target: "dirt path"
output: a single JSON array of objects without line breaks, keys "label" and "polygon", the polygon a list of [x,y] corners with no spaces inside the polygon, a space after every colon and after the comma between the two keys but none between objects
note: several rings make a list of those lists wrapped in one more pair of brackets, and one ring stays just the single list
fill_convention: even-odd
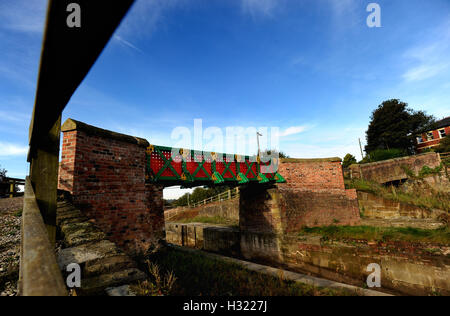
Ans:
[{"label": "dirt path", "polygon": [[19,267],[20,253],[20,244],[21,214],[23,206],[23,200],[22,196],[17,198],[9,199],[0,199],[0,296],[13,296],[17,294],[17,283]]}]

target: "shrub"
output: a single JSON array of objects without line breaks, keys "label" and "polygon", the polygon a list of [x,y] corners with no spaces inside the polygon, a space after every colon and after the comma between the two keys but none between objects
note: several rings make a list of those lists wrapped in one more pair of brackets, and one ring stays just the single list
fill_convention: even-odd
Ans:
[{"label": "shrub", "polygon": [[343,161],[343,165],[342,163],[343,168],[347,168],[351,165],[354,164],[358,163],[357,162],[356,158],[352,155],[348,153],[344,158]]},{"label": "shrub", "polygon": [[450,152],[450,137],[448,136],[445,137],[445,138],[441,140],[439,145],[436,150],[437,152],[444,153]]},{"label": "shrub", "polygon": [[397,158],[406,156],[407,154],[404,150],[400,149],[394,149],[396,148],[392,149],[378,149],[371,152],[368,156],[368,160],[370,160],[366,162],[374,162]]}]

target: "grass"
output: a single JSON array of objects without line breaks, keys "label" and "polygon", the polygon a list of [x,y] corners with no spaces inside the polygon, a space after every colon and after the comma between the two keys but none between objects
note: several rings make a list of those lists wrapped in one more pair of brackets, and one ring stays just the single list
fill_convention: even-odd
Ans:
[{"label": "grass", "polygon": [[386,187],[374,182],[358,179],[351,180],[345,180],[347,188],[370,193],[380,196],[386,199],[404,203],[414,205],[428,209],[439,209],[450,213],[450,192],[445,192],[436,190],[430,187],[425,186],[415,185],[412,192],[406,192],[395,187]]},{"label": "grass", "polygon": [[164,248],[148,257],[152,271],[148,271],[151,278],[146,285],[135,286],[133,290],[139,295],[151,295],[151,293],[164,293],[164,289],[155,291],[155,285],[158,281],[158,276],[155,277],[155,265],[158,266],[159,279],[176,279],[168,291],[165,285],[165,295],[180,296],[322,296],[355,295],[348,291],[319,288],[286,280],[281,274],[278,278],[247,270],[239,264],[232,263],[209,257],[204,254],[187,252],[169,248]]},{"label": "grass", "polygon": [[178,220],[177,222],[184,223],[196,223],[215,224],[224,225],[235,226],[239,226],[239,220],[234,220],[217,216],[210,217],[204,216],[195,216],[197,217],[190,218],[186,218]]},{"label": "grass", "polygon": [[299,232],[299,236],[312,235],[318,235],[323,236],[324,239],[337,240],[359,240],[382,241],[402,241],[440,244],[449,245],[450,243],[450,231],[449,226],[434,230],[429,230],[414,228],[381,227],[363,226],[328,226],[326,227],[304,228]]}]

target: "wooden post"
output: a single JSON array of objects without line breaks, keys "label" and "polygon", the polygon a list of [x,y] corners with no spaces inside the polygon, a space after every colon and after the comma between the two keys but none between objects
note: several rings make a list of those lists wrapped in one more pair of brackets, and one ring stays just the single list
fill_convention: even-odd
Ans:
[{"label": "wooden post", "polygon": [[32,183],[34,187],[37,202],[49,235],[50,241],[53,245],[56,241],[56,219],[57,197],[59,158],[60,137],[61,129],[61,115],[48,134],[39,139],[39,140],[32,150],[30,174]]},{"label": "wooden post", "polygon": [[10,180],[12,181],[10,184],[10,198],[13,198],[14,196],[15,187],[15,183],[14,180]]},{"label": "wooden post", "polygon": [[232,189],[228,190],[228,198],[230,201],[231,197],[231,190]]}]

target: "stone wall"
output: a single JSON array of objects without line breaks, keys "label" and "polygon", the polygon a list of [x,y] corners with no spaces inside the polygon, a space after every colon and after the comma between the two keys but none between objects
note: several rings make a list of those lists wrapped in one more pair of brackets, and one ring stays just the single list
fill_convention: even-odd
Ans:
[{"label": "stone wall", "polygon": [[62,199],[58,202],[57,215],[57,223],[58,229],[62,238],[60,241],[61,247],[57,252],[58,264],[61,271],[66,278],[70,274],[67,270],[68,265],[75,263],[80,266],[82,275],[81,288],[73,290],[77,296],[109,295],[121,288],[129,288],[128,284],[136,284],[146,279],[146,274],[137,268],[137,264],[128,256],[119,249],[110,241],[106,239],[106,234],[93,225],[83,214],[66,199]]},{"label": "stone wall", "polygon": [[240,192],[240,227],[242,232],[268,233],[283,234],[294,232],[305,226],[344,225],[356,225],[360,221],[356,190],[345,190],[342,168],[339,157],[330,159],[282,159],[279,168],[279,173],[286,179],[286,183],[264,186],[258,185],[243,187]]},{"label": "stone wall", "polygon": [[209,217],[219,217],[235,221],[239,221],[239,198],[233,198],[233,199],[220,202],[221,201],[210,203],[193,208],[183,207],[178,207],[164,212],[165,217],[166,221],[179,220],[183,218],[183,214],[188,214],[188,217],[191,218],[196,216]]},{"label": "stone wall", "polygon": [[164,239],[163,188],[155,185],[145,183],[145,150],[149,143],[145,140],[104,130],[79,122],[69,119],[62,126],[63,133],[62,160],[60,166],[59,189],[72,193],[74,203],[105,232],[110,240],[132,252],[142,251]]},{"label": "stone wall", "polygon": [[302,273],[309,273],[336,281],[359,286],[364,286],[368,275],[367,266],[372,263],[378,263],[381,268],[381,283],[382,289],[392,290],[398,293],[412,295],[450,295],[450,260],[448,256],[450,250],[449,246],[405,242],[335,241],[324,241],[318,236],[302,238],[276,235],[247,233],[243,239],[241,236],[241,250],[243,257],[249,260],[282,266],[294,271]]},{"label": "stone wall", "polygon": [[377,182],[382,184],[397,181],[404,180],[409,177],[405,171],[405,167],[414,172],[417,176],[424,166],[427,166],[433,169],[441,165],[441,160],[438,153],[426,153],[417,155],[393,159],[372,163],[351,165],[350,168],[351,178],[361,179]]},{"label": "stone wall", "polygon": [[240,256],[240,234],[238,229],[234,227],[226,227],[218,225],[195,223],[181,224],[183,223],[166,223],[166,236],[167,242],[177,245],[204,250],[217,253],[238,257]]},{"label": "stone wall", "polygon": [[402,217],[417,219],[437,219],[445,213],[445,211],[435,210],[430,210],[426,208],[390,200],[384,198],[373,194],[359,191],[358,196],[359,207],[365,218],[384,219],[394,219]]},{"label": "stone wall", "polygon": [[367,266],[372,263],[380,264],[381,270],[381,290],[392,291],[396,294],[421,295],[430,295],[435,294],[450,295],[450,260],[449,256],[450,248],[446,245],[397,241],[379,242],[363,240],[325,240],[318,236],[299,236],[283,234],[248,232],[239,232],[236,228],[194,223],[190,224],[166,223],[167,242],[178,245],[246,259],[251,261],[280,267],[293,271],[323,277],[327,279],[354,285],[364,287],[368,276]]}]

